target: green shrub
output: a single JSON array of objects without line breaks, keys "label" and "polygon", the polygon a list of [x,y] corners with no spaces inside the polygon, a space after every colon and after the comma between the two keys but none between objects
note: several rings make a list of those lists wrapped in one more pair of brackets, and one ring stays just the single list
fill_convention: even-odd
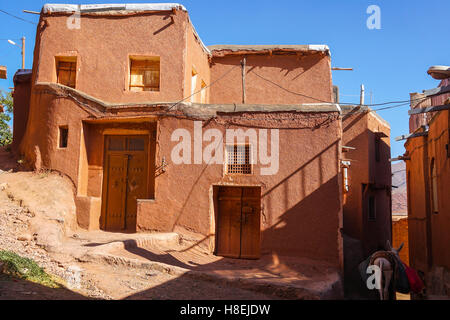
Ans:
[{"label": "green shrub", "polygon": [[49,287],[58,288],[59,286],[52,278],[52,277],[45,272],[36,262],[28,258],[21,257],[13,252],[9,251],[0,251],[0,262],[3,262],[3,272],[12,276],[23,279],[29,281],[41,284]]}]

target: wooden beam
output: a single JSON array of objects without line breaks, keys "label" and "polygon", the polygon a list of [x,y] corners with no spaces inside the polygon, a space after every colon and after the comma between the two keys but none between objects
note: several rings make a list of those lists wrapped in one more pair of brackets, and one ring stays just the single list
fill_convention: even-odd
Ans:
[{"label": "wooden beam", "polygon": [[407,135],[403,135],[395,138],[395,142],[396,141],[406,140],[411,138],[420,137],[428,135],[428,131],[423,132],[414,133]]},{"label": "wooden beam", "polygon": [[411,115],[419,114],[423,113],[434,112],[445,110],[449,110],[450,108],[450,104],[446,104],[446,105],[433,106],[429,107],[412,109],[408,111],[408,114]]},{"label": "wooden beam", "polygon": [[445,93],[450,92],[450,84],[449,86],[439,87],[427,90],[423,90],[423,94],[428,97],[440,94],[444,94]]},{"label": "wooden beam", "polygon": [[242,61],[241,60],[242,72],[242,103],[245,104],[246,102],[246,87],[245,82],[246,64],[246,58],[245,55]]}]

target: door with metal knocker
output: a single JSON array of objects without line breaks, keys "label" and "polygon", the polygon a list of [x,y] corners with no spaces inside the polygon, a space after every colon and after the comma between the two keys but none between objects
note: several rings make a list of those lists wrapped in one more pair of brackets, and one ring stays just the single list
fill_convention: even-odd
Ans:
[{"label": "door with metal knocker", "polygon": [[145,199],[148,195],[148,185],[147,181],[148,173],[148,136],[105,136],[105,157],[103,191],[102,212],[101,225],[102,229],[110,231],[117,231],[136,232],[137,199]]},{"label": "door with metal knocker", "polygon": [[227,257],[249,259],[258,259],[260,256],[260,223],[261,201],[261,189],[258,187],[219,187],[217,198],[218,217],[217,221],[216,244],[216,255]]}]

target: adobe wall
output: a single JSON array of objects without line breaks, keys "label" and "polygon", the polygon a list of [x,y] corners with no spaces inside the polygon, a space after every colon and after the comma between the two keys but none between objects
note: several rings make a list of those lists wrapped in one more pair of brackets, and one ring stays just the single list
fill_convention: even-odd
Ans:
[{"label": "adobe wall", "polygon": [[409,236],[409,254],[411,267],[424,272],[428,271],[428,262],[430,250],[428,243],[429,232],[427,224],[427,218],[431,209],[427,190],[428,190],[429,169],[428,171],[428,159],[425,155],[428,153],[427,148],[427,137],[419,137],[408,140],[405,144],[405,148],[410,159],[406,163],[407,185],[408,211],[408,216],[409,222],[408,226]]},{"label": "adobe wall", "polygon": [[[171,12],[142,13],[135,15],[110,15],[98,16],[83,14],[81,18],[81,29],[67,29],[68,15],[42,15],[36,36],[41,40],[36,42],[34,65],[38,66],[37,82],[56,82],[55,56],[78,56],[76,88],[99,99],[114,102],[178,101],[183,98],[184,91],[183,83],[186,43],[186,29],[188,22],[187,12],[177,10],[175,15]],[[161,65],[160,92],[129,92],[129,55],[136,55],[159,56]]]},{"label": "adobe wall", "polygon": [[399,255],[401,260],[409,266],[409,253],[408,230],[408,216],[394,216],[392,223],[392,246],[397,249],[403,242],[404,246]]},{"label": "adobe wall", "polygon": [[[186,30],[186,48],[185,55],[186,59],[185,66],[184,93],[183,96],[187,97],[191,95],[192,83],[192,71],[194,68],[197,73],[197,79],[196,86],[193,92],[197,92],[201,90],[202,79],[208,86],[211,82],[209,55],[202,46],[201,41],[195,33],[194,27],[190,24],[188,24]],[[201,94],[199,93],[186,100],[187,102],[191,101],[201,103]],[[206,103],[208,103],[210,95],[210,89],[206,88]]]},{"label": "adobe wall", "polygon": [[[212,191],[214,185],[254,185],[262,187],[262,253],[274,252],[280,255],[292,255],[327,261],[337,267],[342,261],[342,239],[338,229],[342,226],[341,182],[339,161],[341,150],[340,132],[341,126],[336,114],[300,113],[258,114],[246,113],[238,115],[222,115],[215,120],[203,123],[203,130],[216,129],[223,133],[226,128],[279,128],[279,172],[275,175],[259,176],[261,166],[259,162],[254,168],[255,173],[249,176],[224,176],[222,164],[174,165],[170,159],[171,151],[178,142],[171,142],[171,133],[178,128],[185,128],[193,135],[194,121],[169,118],[162,118],[158,125],[158,134],[156,156],[157,166],[164,156],[169,162],[166,172],[156,177],[156,191],[154,200],[138,201],[138,229],[142,231],[147,230],[172,231],[178,226],[210,237],[211,244],[215,230],[213,215]],[[203,146],[210,144],[205,142]]]},{"label": "adobe wall", "polygon": [[352,160],[349,170],[349,190],[346,194],[346,198],[343,209],[344,232],[350,237],[361,240],[363,236],[362,233],[363,218],[362,209],[362,183],[366,183],[369,179],[369,162],[368,164],[369,155],[367,129],[367,115],[363,112],[356,112],[352,114],[343,115],[343,146],[355,148],[355,150],[350,149],[343,153],[343,160],[347,159]]},{"label": "adobe wall", "polygon": [[433,265],[438,266],[443,266],[450,269],[450,255],[448,246],[450,243],[450,205],[449,192],[448,188],[450,184],[450,158],[447,149],[450,144],[450,112],[446,110],[438,113],[429,124],[429,130],[428,141],[429,145],[428,152],[428,156],[431,166],[431,159],[435,159],[436,170],[437,174],[437,189],[439,205],[439,214],[431,214],[431,221],[432,227],[431,236]]},{"label": "adobe wall", "polygon": [[24,76],[22,76],[15,78],[14,86],[13,101],[14,106],[13,129],[13,141],[11,147],[13,152],[17,152],[26,130],[27,120],[28,120],[29,108],[31,92],[31,74]]},{"label": "adobe wall", "polygon": [[[407,162],[409,211],[410,219],[410,249],[411,263],[415,265],[422,271],[427,271],[429,266],[439,266],[450,268],[450,258],[447,245],[450,241],[450,236],[448,232],[450,225],[450,203],[447,196],[448,192],[447,188],[450,182],[450,160],[448,156],[446,146],[449,142],[449,111],[441,111],[433,117],[429,124],[428,136],[409,139],[405,146],[407,153],[412,159]],[[433,158],[435,162],[437,175],[437,189],[439,205],[439,214],[432,213],[431,192],[431,165]]]},{"label": "adobe wall", "polygon": [[[309,103],[332,102],[331,64],[329,55],[322,53],[315,53],[306,55],[264,55],[250,54],[246,55],[246,74],[245,78],[246,94],[246,104],[296,104]],[[220,81],[220,85],[212,87],[210,103],[242,103],[242,70],[240,64],[245,55],[230,55],[223,57],[213,57],[211,68],[211,81],[217,80],[229,72],[224,79]],[[277,87],[273,82],[284,88]],[[294,93],[306,95],[302,96]]]},{"label": "adobe wall", "polygon": [[[349,173],[349,191],[345,194],[344,213],[344,232],[349,236],[362,241],[365,256],[385,246],[387,240],[391,240],[391,197],[390,193],[391,179],[390,150],[390,127],[374,113],[355,109],[355,111],[343,115],[343,145],[354,148],[343,153],[343,159],[351,162]],[[363,184],[373,184],[372,190],[367,191],[366,198],[371,194],[376,196],[376,210],[377,216],[374,221],[369,221],[367,206],[367,201],[363,201]],[[380,145],[380,161],[376,162],[375,149],[375,133],[383,133],[388,137],[382,137]]]},{"label": "adobe wall", "polygon": [[[370,169],[369,174],[369,181],[374,184],[374,189],[372,192],[376,197],[376,217],[375,221],[369,221],[368,216],[367,210],[364,214],[364,227],[363,232],[368,252],[372,252],[381,248],[385,248],[388,239],[391,243],[392,237],[391,194],[392,178],[390,157],[391,159],[390,138],[390,126],[374,112],[368,113],[368,140],[369,156],[368,160]],[[375,140],[376,133],[385,135],[380,138],[380,143],[379,148],[380,156],[379,161],[376,161]],[[368,208],[365,205],[365,211]]]}]

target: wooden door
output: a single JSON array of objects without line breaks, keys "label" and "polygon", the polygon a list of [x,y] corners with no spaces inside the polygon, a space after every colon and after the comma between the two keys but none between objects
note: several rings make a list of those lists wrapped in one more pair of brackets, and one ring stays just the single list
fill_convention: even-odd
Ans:
[{"label": "wooden door", "polygon": [[260,188],[248,187],[220,187],[218,191],[218,210],[216,254],[221,256],[234,258],[257,259],[260,255],[260,203],[261,199],[260,194]]},{"label": "wooden door", "polygon": [[148,197],[148,185],[147,181],[148,173],[148,136],[106,136],[105,141],[105,157],[103,198],[102,209],[102,228],[109,231],[119,231],[136,232],[137,199],[144,199]]},{"label": "wooden door", "polygon": [[260,188],[242,188],[242,206],[241,210],[242,214],[241,218],[242,222],[241,226],[241,258],[250,259],[257,259],[260,255],[260,223],[261,201],[261,193]]}]

